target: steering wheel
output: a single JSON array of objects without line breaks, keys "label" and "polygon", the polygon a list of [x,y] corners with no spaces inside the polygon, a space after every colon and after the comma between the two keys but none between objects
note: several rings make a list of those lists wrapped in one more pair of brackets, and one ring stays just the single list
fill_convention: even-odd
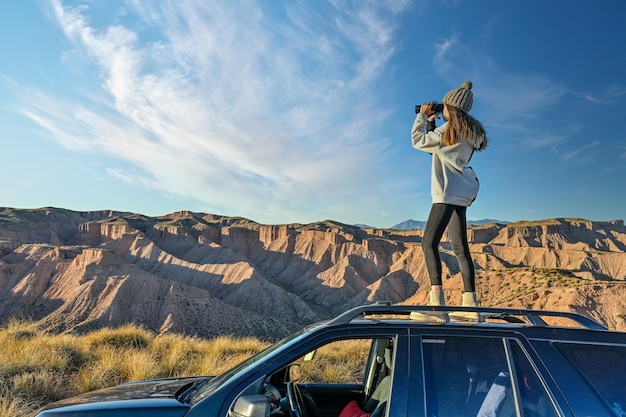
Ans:
[{"label": "steering wheel", "polygon": [[292,417],[307,417],[306,409],[304,403],[300,390],[296,383],[293,381],[289,381],[287,384],[287,397],[289,405],[289,409]]},{"label": "steering wheel", "polygon": [[262,393],[269,398],[272,412],[277,409],[281,407],[280,401],[281,395],[279,391],[276,387],[269,383],[265,383]]}]

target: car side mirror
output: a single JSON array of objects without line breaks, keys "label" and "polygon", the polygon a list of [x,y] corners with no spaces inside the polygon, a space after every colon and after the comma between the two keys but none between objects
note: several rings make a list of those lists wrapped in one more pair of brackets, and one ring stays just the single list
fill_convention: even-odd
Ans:
[{"label": "car side mirror", "polygon": [[291,381],[295,382],[299,381],[302,375],[302,371],[300,365],[298,364],[291,364],[289,367],[288,375],[289,377],[289,381]]},{"label": "car side mirror", "polygon": [[229,412],[229,417],[269,417],[271,409],[270,400],[267,396],[260,394],[254,395],[244,395],[239,397],[235,402]]}]

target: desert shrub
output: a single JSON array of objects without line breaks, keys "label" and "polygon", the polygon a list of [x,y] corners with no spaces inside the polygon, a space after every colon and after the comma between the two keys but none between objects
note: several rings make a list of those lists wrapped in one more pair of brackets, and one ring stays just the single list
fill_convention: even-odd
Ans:
[{"label": "desert shrub", "polygon": [[209,349],[209,353],[217,353],[226,356],[244,354],[248,356],[261,350],[267,347],[267,343],[262,342],[256,339],[250,338],[239,338],[227,336],[219,336],[210,340],[207,347]]},{"label": "desert shrub", "polygon": [[163,377],[201,375],[218,375],[266,347],[268,343],[249,338],[220,337],[210,340],[173,334],[154,335],[141,327],[129,325],[114,329],[103,329],[83,335],[59,334],[49,334],[39,329],[36,324],[23,321],[13,321],[0,330],[0,417],[26,416],[33,415],[36,409],[44,404],[80,393],[117,385],[124,382]]},{"label": "desert shrub", "polygon": [[94,351],[88,363],[77,372],[74,378],[74,386],[76,390],[81,393],[116,385],[124,381],[122,377],[123,355],[124,349],[120,349],[115,347],[105,345]]},{"label": "desert shrub", "polygon": [[371,340],[367,339],[359,340],[351,340],[339,341],[320,347],[316,352],[315,357],[312,361],[302,360],[298,361],[306,381],[312,383],[320,382],[343,383],[361,383],[363,376],[362,371],[365,367],[365,363],[367,359]]},{"label": "desert shrub", "polygon": [[27,372],[11,377],[12,394],[29,400],[33,403],[37,403],[44,404],[60,400],[75,393],[68,388],[66,381],[63,380],[62,376],[53,373],[39,370],[35,372]]},{"label": "desert shrub", "polygon": [[22,417],[31,416],[35,414],[36,405],[30,402],[20,395],[15,393],[4,384],[0,382],[0,416],[5,417]]},{"label": "desert shrub", "polygon": [[314,363],[306,362],[300,362],[302,372],[306,377],[306,381],[312,383],[326,382],[329,383],[358,383],[362,380],[362,376],[353,362],[348,360],[330,361],[325,358],[319,358]]},{"label": "desert shrub", "polygon": [[38,327],[35,323],[23,320],[17,319],[12,319],[6,326],[3,330],[2,333],[4,337],[13,340],[30,340],[42,334]]},{"label": "desert shrub", "polygon": [[198,363],[192,365],[193,374],[200,375],[218,375],[231,368],[256,353],[266,348],[269,344],[252,338],[238,338],[227,336],[220,336],[203,342],[200,347],[201,351],[201,356]]},{"label": "desert shrub", "polygon": [[252,338],[238,338],[227,336],[222,336],[212,339],[203,341],[198,347],[201,353],[198,363],[191,364],[191,374],[198,375],[218,375],[233,367],[254,354],[266,348],[269,344]]},{"label": "desert shrub", "polygon": [[369,339],[356,339],[354,340],[346,340],[337,342],[319,349],[318,350],[318,354],[324,357],[326,361],[331,362],[341,361],[346,359],[354,364],[358,364],[367,359],[367,355],[371,342]]},{"label": "desert shrub", "polygon": [[193,374],[193,370],[197,368],[197,364],[201,359],[204,353],[201,347],[205,341],[197,338],[186,337],[172,333],[157,336],[150,345],[150,349],[159,363],[165,376],[169,377],[180,376],[185,376]]},{"label": "desert shrub", "polygon": [[[32,336],[22,337],[27,332],[10,332],[0,332],[0,373],[11,375],[27,372],[34,372],[39,370],[50,371],[64,371],[72,365],[79,366],[84,362],[84,357],[80,349],[73,345],[69,338],[54,338],[41,333],[34,335],[28,332]],[[13,337],[18,333],[20,337]]]},{"label": "desert shrub", "polygon": [[89,362],[90,357],[89,353],[76,337],[68,335],[58,335],[50,337],[47,341],[47,345],[60,357],[64,359],[64,365],[62,369],[65,372],[74,372]]},{"label": "desert shrub", "polygon": [[78,393],[83,393],[108,387],[115,385],[113,377],[109,374],[94,373],[97,368],[90,366],[85,368],[81,368],[72,378],[72,385]]},{"label": "desert shrub", "polygon": [[344,361],[334,362],[331,367],[329,363],[321,368],[321,381],[332,383],[359,383],[362,379],[362,375],[355,373],[355,367],[353,362],[348,360],[342,360]]},{"label": "desert shrub", "polygon": [[152,379],[161,376],[160,369],[155,356],[153,353],[146,351],[139,351],[132,349],[124,351],[122,355],[122,362],[120,368],[120,373],[122,381],[135,381],[147,379]]},{"label": "desert shrub", "polygon": [[203,355],[198,363],[191,368],[194,370],[193,374],[202,375],[211,375],[213,376],[218,375],[228,370],[249,357],[251,355],[242,354],[222,353],[216,352],[218,353],[207,354]]},{"label": "desert shrub", "polygon": [[92,348],[97,348],[103,346],[110,346],[118,348],[132,348],[139,349],[146,348],[150,343],[154,336],[151,332],[139,326],[131,324],[127,324],[117,328],[106,328],[96,331],[85,336],[85,342]]}]

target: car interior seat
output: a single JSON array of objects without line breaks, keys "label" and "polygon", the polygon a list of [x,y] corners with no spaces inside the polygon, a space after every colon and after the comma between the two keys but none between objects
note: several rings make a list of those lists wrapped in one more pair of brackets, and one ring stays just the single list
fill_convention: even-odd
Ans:
[{"label": "car interior seat", "polygon": [[381,379],[370,397],[365,402],[363,409],[366,413],[371,413],[371,417],[376,417],[383,416],[386,406],[386,402],[388,401],[391,388],[391,379],[393,354],[392,349],[389,345],[384,352],[385,376]]}]

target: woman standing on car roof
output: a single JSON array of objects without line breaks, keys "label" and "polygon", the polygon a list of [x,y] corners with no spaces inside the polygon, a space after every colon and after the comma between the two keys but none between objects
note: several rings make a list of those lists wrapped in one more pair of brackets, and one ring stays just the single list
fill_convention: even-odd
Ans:
[{"label": "woman standing on car roof", "polygon": [[466,80],[461,87],[450,91],[443,97],[443,116],[446,123],[439,127],[435,127],[435,120],[439,113],[433,110],[434,102],[421,104],[412,127],[412,143],[415,148],[432,154],[431,192],[433,204],[427,222],[422,242],[422,246],[431,284],[429,305],[446,305],[442,285],[442,268],[438,247],[446,227],[462,274],[464,289],[462,300],[462,306],[476,306],[475,273],[467,238],[466,209],[474,200],[478,192],[478,180],[472,169],[468,164],[475,150],[481,151],[486,148],[488,141],[484,127],[480,122],[468,114],[473,104],[472,82]]}]

